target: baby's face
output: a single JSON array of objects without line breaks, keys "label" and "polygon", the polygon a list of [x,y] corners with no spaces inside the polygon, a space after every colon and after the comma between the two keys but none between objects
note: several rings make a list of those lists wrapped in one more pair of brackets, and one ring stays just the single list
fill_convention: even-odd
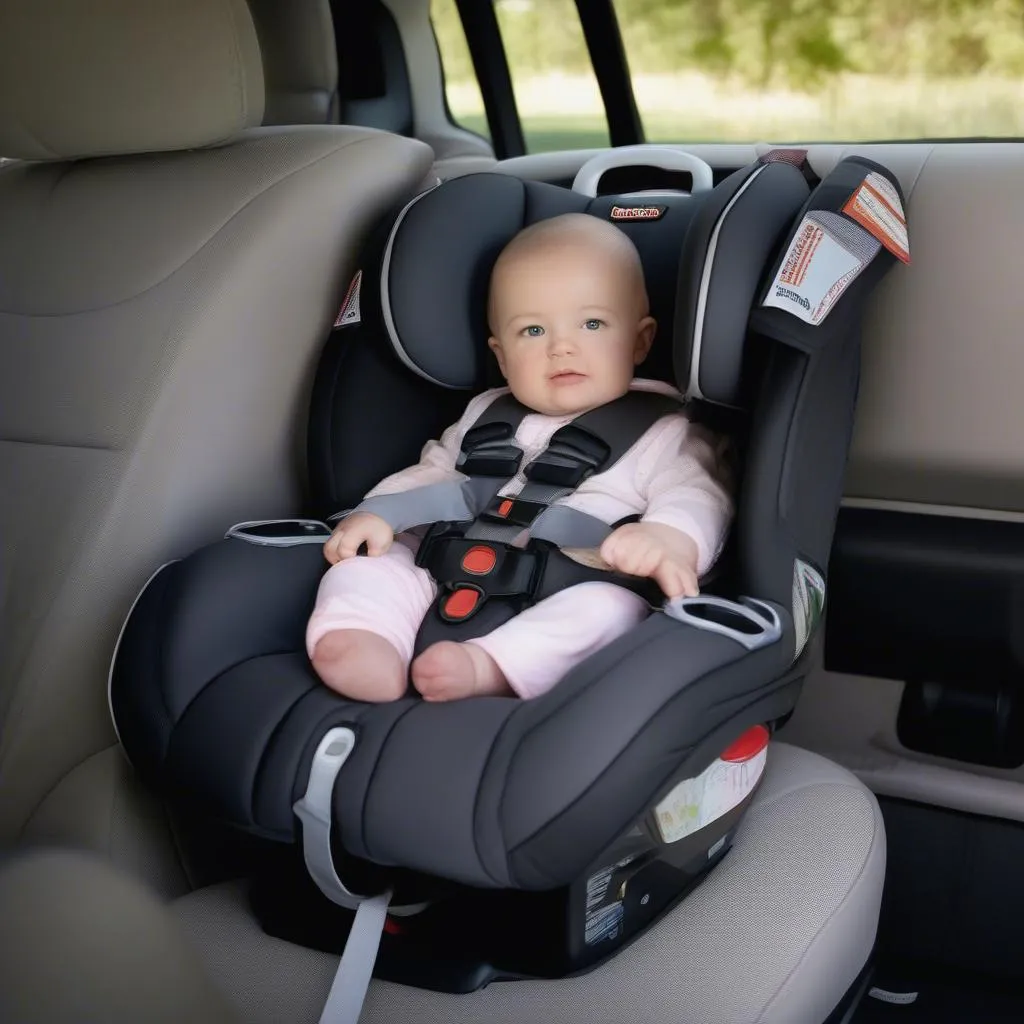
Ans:
[{"label": "baby's face", "polygon": [[627,391],[636,366],[647,355],[656,326],[647,313],[642,281],[615,254],[573,239],[518,256],[496,271],[492,284],[492,336],[489,342],[514,397],[533,410],[552,416],[582,413],[618,398]]}]

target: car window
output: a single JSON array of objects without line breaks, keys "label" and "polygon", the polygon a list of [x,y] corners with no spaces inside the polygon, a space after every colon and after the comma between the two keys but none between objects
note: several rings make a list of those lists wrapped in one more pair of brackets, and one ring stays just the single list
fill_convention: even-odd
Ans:
[{"label": "car window", "polygon": [[604,107],[574,0],[494,0],[528,153],[576,148],[607,147],[610,141]]},{"label": "car window", "polygon": [[1015,0],[767,0],[613,0],[647,139],[654,141],[743,141],[762,140],[838,141],[1024,135],[1024,5]]},{"label": "car window", "polygon": [[430,15],[444,73],[446,98],[450,117],[458,125],[490,140],[490,134],[481,91],[473,66],[466,38],[455,4],[455,0],[431,0]]},{"label": "car window", "polygon": [[[609,133],[603,103],[574,0],[493,0],[527,151],[538,152],[609,145]],[[453,119],[461,126],[488,136],[482,97],[454,0],[432,0],[431,12],[443,64],[448,105]]]},{"label": "car window", "polygon": [[[1024,0],[618,0],[613,1],[637,105],[647,141],[855,141],[935,138],[1024,137]],[[528,151],[608,145],[607,121],[574,0],[493,0]],[[433,0],[432,8],[446,72],[450,108],[456,121],[487,135],[486,116],[454,0]]]}]

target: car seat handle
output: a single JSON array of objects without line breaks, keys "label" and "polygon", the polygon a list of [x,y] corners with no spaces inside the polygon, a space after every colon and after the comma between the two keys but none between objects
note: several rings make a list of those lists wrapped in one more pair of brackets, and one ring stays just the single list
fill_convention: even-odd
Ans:
[{"label": "car seat handle", "polygon": [[599,154],[584,163],[577,173],[572,186],[572,191],[591,197],[596,197],[600,180],[605,173],[615,168],[649,166],[667,170],[689,172],[692,180],[690,194],[712,190],[714,184],[712,168],[707,162],[694,154],[667,146],[644,145],[618,147]]}]

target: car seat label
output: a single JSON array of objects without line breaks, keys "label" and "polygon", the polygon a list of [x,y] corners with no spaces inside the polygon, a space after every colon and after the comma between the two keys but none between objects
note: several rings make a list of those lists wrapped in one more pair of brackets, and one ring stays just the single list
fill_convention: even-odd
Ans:
[{"label": "car seat label", "polygon": [[831,211],[817,210],[805,215],[791,241],[762,305],[781,309],[812,325],[820,324],[852,282],[879,250],[881,244],[868,232]]},{"label": "car seat label", "polygon": [[635,860],[638,855],[634,853],[588,877],[586,888],[586,902],[584,928],[584,942],[589,945],[618,938],[624,917],[625,881],[621,882],[612,893],[611,887],[619,872]]},{"label": "car seat label", "polygon": [[906,264],[910,262],[908,233],[905,215],[900,197],[894,185],[882,175],[872,171],[865,179],[843,207],[842,211],[868,231],[897,258]]},{"label": "car seat label", "polygon": [[795,648],[794,659],[800,655],[822,616],[825,598],[825,583],[820,573],[806,562],[799,559],[794,561],[793,591],[792,595],[795,636]]},{"label": "car seat label", "polygon": [[659,832],[666,843],[672,843],[699,830],[733,809],[751,792],[763,773],[767,757],[767,744],[750,758],[740,761],[728,761],[717,759],[697,777],[681,781],[654,809]]},{"label": "car seat label", "polygon": [[347,326],[351,326],[361,322],[360,297],[362,271],[358,270],[354,276],[350,284],[334,325],[335,329]]}]

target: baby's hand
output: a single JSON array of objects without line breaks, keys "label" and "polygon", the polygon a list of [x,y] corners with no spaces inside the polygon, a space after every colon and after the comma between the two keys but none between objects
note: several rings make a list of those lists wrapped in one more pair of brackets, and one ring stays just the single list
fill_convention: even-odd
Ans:
[{"label": "baby's hand", "polygon": [[660,524],[640,522],[621,526],[606,538],[600,549],[601,557],[614,569],[623,573],[654,579],[669,598],[697,596],[699,592],[697,572],[698,549],[693,539],[678,529]]},{"label": "baby's hand", "polygon": [[365,542],[370,556],[383,555],[390,547],[394,538],[393,528],[384,519],[374,514],[363,512],[350,515],[339,523],[324,546],[325,558],[332,564],[355,556],[360,546]]}]

